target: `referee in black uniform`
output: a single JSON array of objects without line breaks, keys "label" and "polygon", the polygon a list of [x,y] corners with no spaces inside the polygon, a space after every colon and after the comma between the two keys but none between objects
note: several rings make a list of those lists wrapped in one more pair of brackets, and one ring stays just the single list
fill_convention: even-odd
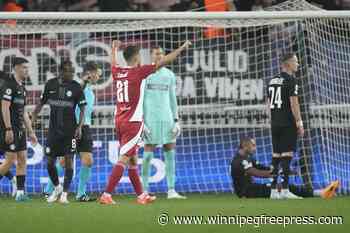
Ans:
[{"label": "referee in black uniform", "polygon": [[[298,69],[298,59],[295,53],[288,53],[283,56],[281,62],[282,73],[270,80],[268,87],[268,106],[270,110],[273,153],[272,158],[273,174],[273,178],[271,194],[272,199],[288,198],[295,199],[300,198],[288,190],[289,181],[290,165],[293,154],[296,149],[297,139],[297,134],[301,137],[304,135],[304,130],[300,112],[300,108],[298,98],[298,86],[294,75]],[[277,184],[279,165],[281,165],[283,173],[283,180],[281,193],[276,189]]]},{"label": "referee in black uniform", "polygon": [[[53,193],[48,197],[47,201],[50,203],[55,202],[60,194],[61,194],[59,201],[64,204],[69,203],[67,197],[73,174],[73,156],[76,150],[77,140],[81,137],[81,133],[84,117],[85,107],[86,103],[82,88],[79,83],[73,80],[74,72],[74,68],[70,60],[62,60],[60,70],[60,77],[49,80],[45,85],[44,91],[41,97],[40,103],[36,107],[33,113],[33,123],[35,121],[44,104],[48,104],[50,107],[50,121],[46,148],[44,149],[47,156],[47,167],[50,178],[55,187]],[[56,158],[64,155],[65,161],[65,172],[63,188],[59,185],[59,181],[57,171],[55,166]],[[76,123],[75,112],[76,106],[80,107],[80,113],[79,124]]]},{"label": "referee in black uniform", "polygon": [[37,139],[33,131],[28,114],[25,109],[26,101],[26,92],[24,84],[29,75],[28,62],[25,58],[19,57],[15,57],[13,63],[13,68],[14,74],[8,77],[4,77],[1,81],[0,99],[1,103],[0,122],[0,150],[5,152],[5,160],[0,166],[0,175],[5,175],[9,170],[13,164],[17,161],[16,170],[17,187],[16,200],[20,202],[29,200],[27,196],[24,194],[26,170],[27,149],[26,130],[27,129],[29,137],[34,145],[37,143]]}]

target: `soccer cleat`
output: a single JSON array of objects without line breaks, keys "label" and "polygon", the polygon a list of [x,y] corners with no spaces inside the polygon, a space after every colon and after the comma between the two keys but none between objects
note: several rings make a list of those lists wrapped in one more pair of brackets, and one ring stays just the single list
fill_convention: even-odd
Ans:
[{"label": "soccer cleat", "polygon": [[167,199],[187,199],[187,197],[182,195],[181,195],[175,191],[168,191]]},{"label": "soccer cleat", "polygon": [[335,181],[334,181],[321,191],[321,197],[325,199],[329,199],[335,196],[336,195],[336,191],[339,186],[340,186],[340,182],[337,180]]},{"label": "soccer cleat", "polygon": [[16,197],[15,196],[17,192],[17,186],[16,177],[13,177],[12,181],[11,179],[12,191],[12,195],[11,193],[12,197]]},{"label": "soccer cleat", "polygon": [[303,199],[303,198],[294,194],[287,189],[282,189],[281,192],[280,197],[281,195],[281,199]]},{"label": "soccer cleat", "polygon": [[280,191],[279,193],[277,189],[271,189],[270,199],[281,199],[281,196]]},{"label": "soccer cleat", "polygon": [[96,198],[93,198],[89,196],[86,194],[85,194],[81,196],[76,198],[77,201],[82,202],[91,202],[96,201]]},{"label": "soccer cleat", "polygon": [[137,203],[143,205],[149,204],[155,201],[156,200],[156,196],[152,196],[148,194],[144,193],[142,194],[138,197],[137,198]]},{"label": "soccer cleat", "polygon": [[117,203],[111,198],[113,197],[109,194],[103,193],[99,200],[100,205],[101,204],[108,205],[114,205]]},{"label": "soccer cleat", "polygon": [[24,202],[32,200],[25,194],[20,194],[15,196],[17,197],[15,198],[16,202]]},{"label": "soccer cleat", "polygon": [[60,197],[59,202],[62,204],[69,204],[68,198],[66,197],[68,197],[68,193],[66,192],[62,192],[61,196]]},{"label": "soccer cleat", "polygon": [[47,202],[50,203],[52,203],[56,201],[61,193],[63,192],[63,187],[60,185],[56,187],[55,188],[51,195],[47,198]]}]

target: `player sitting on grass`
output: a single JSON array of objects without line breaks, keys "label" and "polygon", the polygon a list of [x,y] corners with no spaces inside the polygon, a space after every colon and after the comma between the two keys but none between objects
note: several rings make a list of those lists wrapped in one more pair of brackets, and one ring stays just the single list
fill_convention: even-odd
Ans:
[{"label": "player sitting on grass", "polygon": [[143,95],[145,82],[144,81],[149,75],[155,72],[160,68],[171,62],[177,58],[183,50],[187,49],[191,44],[188,40],[179,48],[167,55],[160,61],[152,65],[140,65],[141,61],[140,49],[136,46],[129,46],[125,48],[123,54],[128,66],[123,68],[118,66],[116,60],[117,51],[120,46],[120,41],[113,41],[112,50],[112,72],[116,90],[116,111],[115,122],[117,137],[119,141],[120,145],[119,159],[117,163],[113,168],[105,191],[100,198],[100,204],[115,204],[111,195],[121,178],[126,167],[128,166],[128,174],[137,196],[137,203],[142,204],[147,204],[154,201],[155,197],[143,192],[140,178],[138,174],[137,153],[138,148],[137,145],[141,137],[143,130]]},{"label": "player sitting on grass", "polygon": [[[173,72],[165,67],[162,67],[147,78],[145,87],[144,104],[144,119],[145,123],[144,130],[144,140],[145,144],[144,151],[142,169],[142,178],[143,188],[145,191],[149,191],[149,183],[150,163],[154,155],[154,150],[157,145],[163,145],[164,154],[166,169],[166,173],[168,188],[168,199],[185,199],[186,197],[179,194],[175,191],[175,146],[176,138],[180,133],[180,127],[178,119],[176,92],[176,78]],[[155,63],[159,62],[164,56],[164,50],[160,47],[154,47],[151,51],[152,62]]]},{"label": "player sitting on grass", "polygon": [[[271,193],[271,186],[268,184],[260,184],[254,183],[253,179],[254,177],[267,178],[272,178],[272,169],[269,167],[265,167],[257,163],[252,157],[256,150],[256,144],[254,139],[249,138],[241,139],[239,149],[232,161],[231,166],[231,176],[233,181],[233,185],[234,191],[238,197],[255,198],[269,198]],[[336,190],[339,186],[339,181],[334,181],[325,188],[321,190],[315,190],[309,189],[303,186],[289,185],[289,190],[296,195],[303,197],[309,197],[320,196],[323,198],[328,199],[334,197],[336,193]]]}]

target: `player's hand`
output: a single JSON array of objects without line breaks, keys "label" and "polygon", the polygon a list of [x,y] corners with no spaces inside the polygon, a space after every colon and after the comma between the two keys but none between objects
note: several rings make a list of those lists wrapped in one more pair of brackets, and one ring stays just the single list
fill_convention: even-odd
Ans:
[{"label": "player's hand", "polygon": [[174,125],[173,129],[172,130],[172,135],[174,138],[178,137],[181,133],[181,128],[179,122],[176,122]]},{"label": "player's hand", "polygon": [[297,131],[298,129],[298,135],[301,137],[303,137],[305,132],[304,133],[304,129],[301,125],[301,127],[298,127]]},{"label": "player's hand", "polygon": [[149,140],[151,136],[151,132],[147,126],[145,125],[144,124],[143,133],[143,137]]},{"label": "player's hand", "polygon": [[35,146],[36,146],[36,145],[38,142],[38,140],[34,132],[30,132],[32,133],[28,133],[30,134],[28,135],[32,145]]},{"label": "player's hand", "polygon": [[117,40],[113,40],[112,43],[112,47],[114,48],[118,48],[116,49],[120,48],[120,47],[122,43],[121,41]]},{"label": "player's hand", "polygon": [[185,42],[182,46],[184,49],[188,49],[192,44],[191,41],[188,40],[186,41]]},{"label": "player's hand", "polygon": [[7,130],[5,134],[5,140],[6,144],[10,145],[11,144],[14,142],[14,135],[13,130]]},{"label": "player's hand", "polygon": [[81,139],[82,133],[82,128],[81,127],[77,127],[75,131],[75,139]]}]

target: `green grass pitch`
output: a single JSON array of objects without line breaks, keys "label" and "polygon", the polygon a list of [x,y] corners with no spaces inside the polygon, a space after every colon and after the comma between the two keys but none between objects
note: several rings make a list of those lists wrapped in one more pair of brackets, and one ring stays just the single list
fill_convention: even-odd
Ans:
[{"label": "green grass pitch", "polygon": [[[157,201],[150,205],[144,206],[136,205],[134,196],[115,196],[114,199],[119,202],[116,206],[103,206],[93,202],[89,203],[80,203],[72,201],[69,205],[53,204],[49,205],[43,199],[38,197],[27,203],[17,203],[11,198],[0,197],[0,233],[120,233],[136,233],[140,232],[149,233],[167,232],[182,233],[206,233],[247,232],[265,232],[272,233],[276,232],[321,233],[335,233],[350,232],[350,197],[338,197],[331,200],[325,200],[318,198],[313,198],[298,200],[239,199],[229,194],[189,194],[187,200],[168,200],[163,196],[159,196]],[[169,217],[185,215],[196,215],[209,216],[226,215],[230,216],[237,215],[245,216],[250,215],[257,216],[261,214],[283,216],[343,216],[343,225],[289,225],[284,228],[282,225],[262,225],[258,228],[251,225],[245,225],[241,227],[237,225],[194,225],[176,225],[172,223],[162,226],[157,223],[158,216],[163,213],[167,213]]]}]

